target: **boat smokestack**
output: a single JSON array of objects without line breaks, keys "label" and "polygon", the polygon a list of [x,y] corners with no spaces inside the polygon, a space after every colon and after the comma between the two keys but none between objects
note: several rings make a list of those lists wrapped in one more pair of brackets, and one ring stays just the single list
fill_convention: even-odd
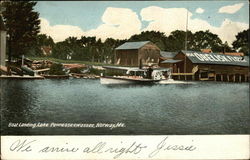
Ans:
[{"label": "boat smokestack", "polygon": [[142,60],[140,58],[139,65],[139,69],[142,69]]}]

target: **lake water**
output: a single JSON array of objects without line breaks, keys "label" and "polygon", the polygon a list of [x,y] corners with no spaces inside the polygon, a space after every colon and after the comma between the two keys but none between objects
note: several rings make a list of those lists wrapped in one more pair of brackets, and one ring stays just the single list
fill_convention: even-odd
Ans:
[{"label": "lake water", "polygon": [[[249,87],[248,83],[197,82],[197,84],[187,85],[183,84],[173,85],[115,85],[111,86],[101,85],[98,80],[78,79],[70,79],[68,80],[1,80],[1,134],[4,135],[67,135],[124,135],[147,135],[180,134],[249,134],[250,127],[249,106]],[[53,123],[58,124],[72,123],[73,124],[95,124],[99,123],[112,124],[121,123],[122,127],[113,128],[103,127],[50,127],[42,126],[34,128],[21,126],[27,124],[36,124],[41,123],[49,125]],[[20,126],[14,128],[15,124]]]}]

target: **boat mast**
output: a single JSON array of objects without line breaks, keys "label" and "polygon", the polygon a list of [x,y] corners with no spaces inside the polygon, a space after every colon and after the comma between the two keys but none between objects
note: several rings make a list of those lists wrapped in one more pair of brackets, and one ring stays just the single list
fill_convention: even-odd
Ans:
[{"label": "boat mast", "polygon": [[187,11],[186,24],[186,28],[185,41],[185,51],[187,51],[187,38],[188,24],[188,9]]},{"label": "boat mast", "polygon": [[[188,25],[188,10],[187,8],[187,12],[186,23],[186,28],[185,41],[185,51],[187,51],[187,39]],[[186,54],[185,56],[185,60],[184,69],[184,73],[186,73]],[[186,80],[186,75],[185,78]]]}]

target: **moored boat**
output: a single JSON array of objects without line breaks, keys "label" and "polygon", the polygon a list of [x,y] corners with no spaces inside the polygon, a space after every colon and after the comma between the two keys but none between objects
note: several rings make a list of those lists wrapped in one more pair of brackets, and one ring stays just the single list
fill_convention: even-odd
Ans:
[{"label": "moored boat", "polygon": [[102,68],[104,68],[107,70],[112,70],[116,72],[118,74],[116,75],[102,75],[100,78],[100,83],[103,84],[149,84],[158,82],[163,78],[163,74],[162,72],[163,70],[149,68],[143,69],[132,67],[124,67],[110,66],[106,66]]},{"label": "moored boat", "polygon": [[100,79],[101,84],[136,84],[134,83],[143,84],[147,84],[157,82],[161,81],[159,80],[147,79],[139,77],[135,77],[123,76],[116,76],[118,77],[110,76],[101,76]]}]

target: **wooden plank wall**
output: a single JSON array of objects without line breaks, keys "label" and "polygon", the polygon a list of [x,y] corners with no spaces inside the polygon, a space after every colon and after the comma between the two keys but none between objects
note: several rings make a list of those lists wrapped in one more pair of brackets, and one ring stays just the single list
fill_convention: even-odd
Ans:
[{"label": "wooden plank wall", "polygon": [[119,58],[120,60],[120,64],[118,65],[125,66],[137,66],[139,65],[138,60],[138,50],[116,50],[116,64]]}]

